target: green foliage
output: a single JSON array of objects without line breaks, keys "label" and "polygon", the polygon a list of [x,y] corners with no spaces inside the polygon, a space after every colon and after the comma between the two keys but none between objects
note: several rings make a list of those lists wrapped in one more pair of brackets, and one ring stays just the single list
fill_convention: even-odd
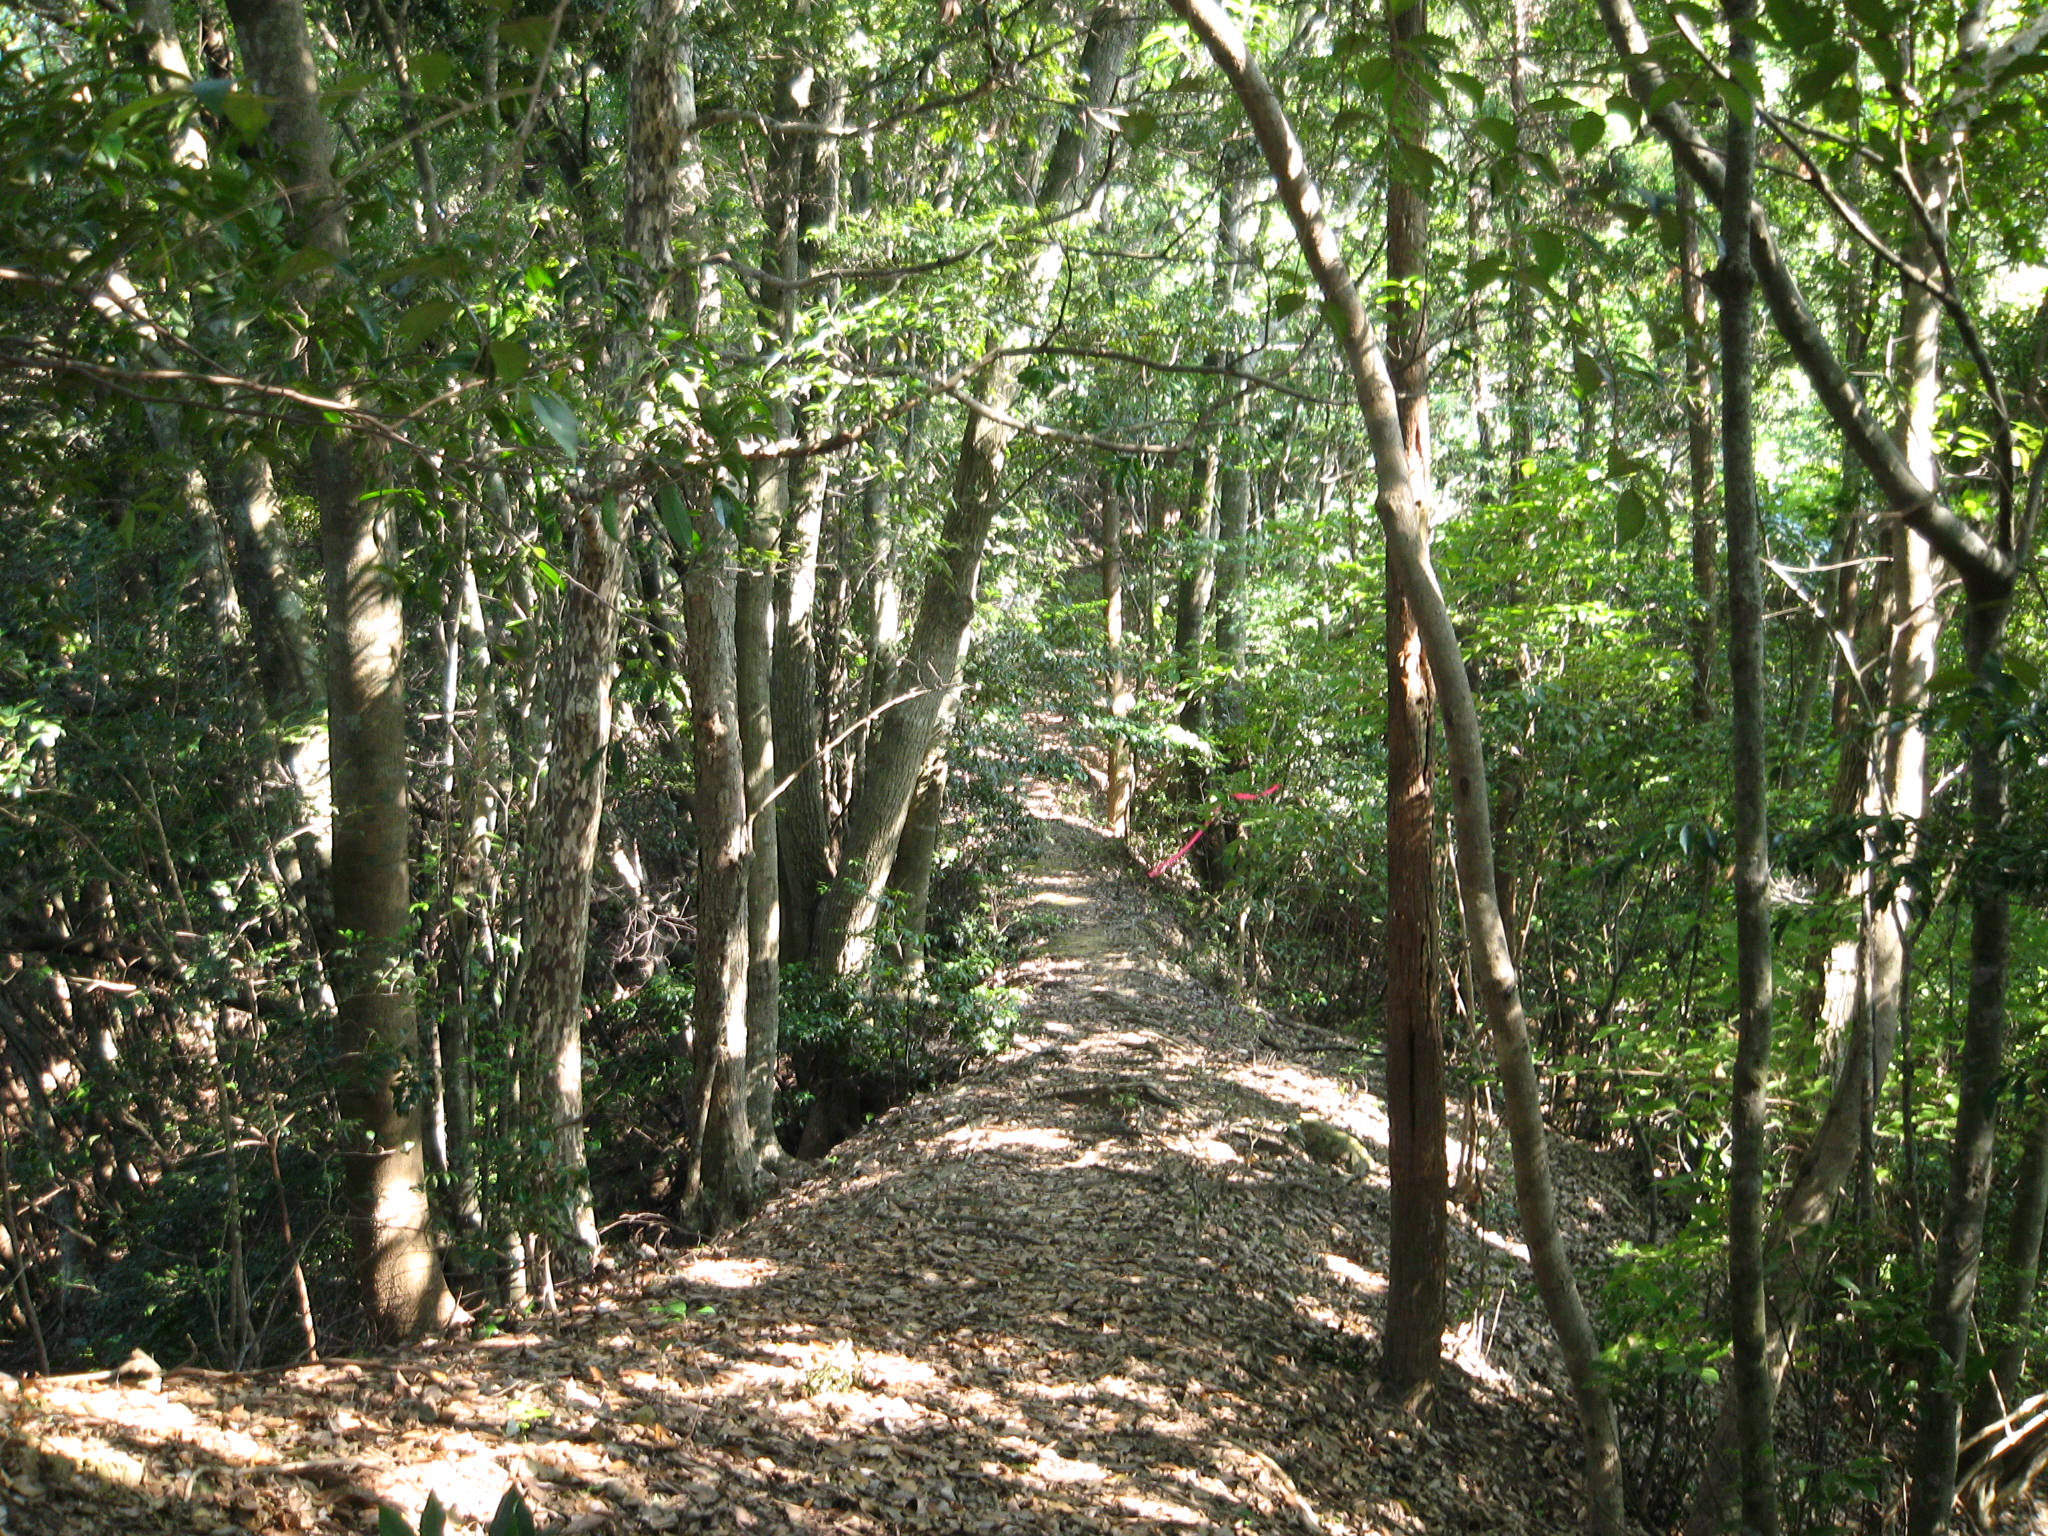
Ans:
[{"label": "green foliage", "polygon": [[[379,1509],[378,1536],[444,1536],[447,1526],[446,1513],[436,1494],[431,1493],[421,1513],[417,1527],[410,1525],[402,1514],[387,1504]],[[532,1512],[520,1490],[514,1487],[506,1489],[487,1529],[487,1536],[534,1536],[535,1524]]]}]

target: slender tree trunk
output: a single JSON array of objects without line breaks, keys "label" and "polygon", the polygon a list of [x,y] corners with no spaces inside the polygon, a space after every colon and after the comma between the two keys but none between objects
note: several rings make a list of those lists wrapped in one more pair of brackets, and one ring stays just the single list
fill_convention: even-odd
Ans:
[{"label": "slender tree trunk", "polygon": [[[1746,1536],[1775,1536],[1778,1526],[1772,1380],[1768,1366],[1764,1253],[1766,1132],[1773,1001],[1766,755],[1766,688],[1760,533],[1754,455],[1754,272],[1746,238],[1756,162],[1756,108],[1746,94],[1728,97],[1728,144],[1721,224],[1723,257],[1716,280],[1721,313],[1722,464],[1728,571],[1738,1019],[1730,1124],[1731,1151],[1728,1271],[1732,1370],[1738,1408],[1741,1527]],[[1724,0],[1732,60],[1738,72],[1754,61],[1753,0]]]},{"label": "slender tree trunk", "polygon": [[[814,958],[816,916],[821,896],[833,880],[832,819],[827,802],[824,751],[826,736],[821,689],[818,585],[825,530],[827,481],[816,459],[783,465],[785,501],[781,561],[776,575],[772,701],[775,756],[791,781],[776,804],[783,959],[800,962]],[[828,229],[836,195],[836,159],[807,158],[800,138],[781,133],[772,141],[771,186],[763,261],[789,285],[801,280],[810,268],[810,219]],[[788,122],[843,98],[822,89],[809,68],[786,73],[775,85],[774,116]],[[787,286],[771,291],[777,333],[784,346],[793,342],[799,312],[800,290]],[[787,430],[794,434],[804,426],[805,412],[790,403]]]},{"label": "slender tree trunk", "polygon": [[[1387,768],[1387,846],[1386,1033],[1391,1203],[1383,1380],[1397,1399],[1420,1411],[1433,1393],[1440,1366],[1448,1256],[1446,1127],[1442,1028],[1437,1005],[1437,941],[1432,734],[1435,696],[1420,633],[1391,547],[1386,556]],[[1406,162],[1410,152],[1427,147],[1430,105],[1415,44],[1427,33],[1427,0],[1388,5],[1390,48],[1400,82],[1387,191],[1389,358],[1405,453],[1418,500],[1418,523],[1427,537],[1430,474],[1428,276],[1430,197]]]},{"label": "slender tree trunk", "polygon": [[1121,840],[1129,836],[1133,781],[1132,746],[1122,733],[1120,723],[1128,718],[1136,702],[1126,670],[1125,649],[1123,526],[1125,509],[1121,498],[1112,493],[1105,497],[1102,509],[1101,584],[1105,608],[1105,651],[1107,692],[1112,726],[1108,741],[1105,783],[1105,825],[1110,837]]},{"label": "slender tree trunk", "polygon": [[1541,1096],[1516,975],[1497,897],[1485,761],[1476,708],[1454,624],[1435,579],[1407,466],[1395,392],[1378,342],[1323,214],[1323,197],[1308,172],[1301,144],[1233,22],[1214,0],[1172,0],[1175,11],[1190,23],[1230,81],[1257,136],[1311,272],[1325,295],[1370,439],[1378,478],[1380,515],[1415,610],[1443,711],[1457,838],[1457,869],[1474,980],[1491,1030],[1503,1081],[1521,1222],[1539,1292],[1557,1337],[1578,1409],[1586,1458],[1587,1526],[1594,1536],[1621,1536],[1626,1524],[1619,1430],[1597,1342],[1562,1241],[1541,1111]]},{"label": "slender tree trunk", "polygon": [[[333,892],[335,926],[349,938],[336,951],[331,969],[337,1001],[338,1099],[346,1127],[344,1181],[358,1290],[373,1329],[387,1338],[407,1339],[447,1323],[455,1314],[431,1230],[420,1109],[398,1087],[418,1055],[417,1021],[412,997],[402,607],[394,574],[398,561],[387,499],[374,498],[376,462],[366,446],[325,425],[314,428],[311,463],[321,526],[327,608],[327,681],[334,813]],[[269,99],[272,133],[291,164],[291,205],[307,244],[345,262],[349,252],[346,202],[333,174],[333,140],[321,103],[311,40],[300,0],[231,0],[230,9],[247,71]]]},{"label": "slender tree trunk", "polygon": [[1712,717],[1715,649],[1719,599],[1716,563],[1718,536],[1713,494],[1714,470],[1713,408],[1714,394],[1710,339],[1707,326],[1705,273],[1699,247],[1696,193],[1681,169],[1676,174],[1678,219],[1680,228],[1681,321],[1685,353],[1684,411],[1686,428],[1692,571],[1695,610],[1688,637],[1693,676],[1692,717],[1703,724]]},{"label": "slender tree trunk", "polygon": [[[1980,727],[1970,743],[1971,968],[1957,1086],[1958,1108],[1928,1322],[1929,1346],[1911,1470],[1907,1520],[1910,1536],[1931,1536],[1947,1528],[1952,1511],[1960,1420],[1958,1386],[1975,1294],[1995,1136],[1996,1088],[2002,1063],[2011,941],[2009,892],[1989,874],[2005,822],[2005,769],[1997,733]],[[1879,429],[1865,399],[1823,334],[1783,258],[1765,210],[1752,204],[1747,224],[1749,243],[1776,327],[1818,396],[1900,519],[1937,549],[1959,574],[1969,601],[1963,649],[1972,674],[1994,689],[1999,678],[2003,629],[2039,513],[2044,481],[2038,472],[2030,481],[2023,513],[2010,503],[2014,488],[2004,485],[1997,524],[1989,536],[1955,510],[1913,468],[1897,442]],[[1636,98],[1650,104],[1649,120],[1702,188],[1719,194],[1727,171],[1672,97],[1659,95],[1665,82],[1629,0],[1600,0],[1603,19]],[[1966,13],[1960,51],[1966,55],[1982,51],[1983,11]]]},{"label": "slender tree trunk", "polygon": [[[927,579],[900,676],[911,699],[880,717],[870,737],[863,776],[849,807],[838,874],[820,908],[814,947],[815,963],[832,974],[852,975],[864,967],[911,801],[958,689],[970,640],[983,553],[1000,503],[1000,479],[1013,429],[994,418],[970,411],[940,540],[942,560]],[[1060,131],[1040,185],[1035,206],[1047,212],[1064,208],[1084,181],[1099,134],[1100,113],[1112,102],[1144,23],[1109,4],[1091,16],[1079,64],[1086,111]],[[1063,268],[1063,248],[1048,241],[1028,263],[1026,320],[1009,338],[1012,349],[1025,346]],[[990,367],[981,386],[983,400],[1005,414],[1016,397],[1023,358],[1013,351]]]},{"label": "slender tree trunk", "polygon": [[[2013,1210],[2007,1236],[2004,1266],[2006,1281],[1998,1312],[1991,1371],[1984,1380],[1970,1416],[1972,1431],[1997,1421],[2015,1406],[2027,1349],[2029,1330],[2040,1273],[2044,1229],[2048,1229],[2048,1104],[2035,1109],[2020,1159]],[[2034,1097],[2038,1105],[2040,1095],[2037,1087]]]},{"label": "slender tree trunk", "polygon": [[683,1197],[705,1232],[714,1232],[749,1213],[758,1197],[758,1160],[748,1113],[748,867],[752,854],[737,693],[735,540],[710,496],[693,518],[698,537],[686,580],[685,611],[696,781],[695,816],[699,844],[698,903],[692,1042],[697,1098],[691,1163]]},{"label": "slender tree trunk", "polygon": [[770,799],[778,776],[772,710],[775,578],[770,563],[779,541],[787,481],[784,465],[764,466],[757,478],[745,569],[740,574],[736,605],[736,682],[742,762],[753,844],[748,866],[747,1088],[748,1118],[759,1162],[766,1168],[780,1163],[783,1153],[775,1132],[775,1081],[780,1049],[779,1020],[782,911],[778,857],[779,805]]},{"label": "slender tree trunk", "polygon": [[[1972,868],[1970,966],[1963,1037],[1956,1072],[1957,1112],[1927,1320],[1930,1344],[1922,1367],[1922,1390],[1911,1465],[1907,1528],[1910,1536],[1936,1536],[1949,1528],[1954,1499],[1961,1421],[1961,1375],[1969,1345],[1994,1159],[1998,1092],[2002,1071],[2011,939],[2010,898],[2004,881],[1986,858]],[[2003,742],[1987,720],[1974,726],[1969,751],[1970,804],[1973,852],[1996,847],[2005,832],[2006,794]],[[1974,675],[1986,678],[1996,672],[2005,607],[1973,606],[1965,622],[1965,652]]]}]

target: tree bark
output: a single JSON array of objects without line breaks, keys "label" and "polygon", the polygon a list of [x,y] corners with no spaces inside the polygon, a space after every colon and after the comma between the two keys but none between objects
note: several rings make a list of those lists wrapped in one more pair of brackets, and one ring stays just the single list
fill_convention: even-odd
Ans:
[{"label": "tree bark", "polygon": [[[455,1314],[430,1227],[420,1107],[397,1092],[418,1053],[417,1021],[412,997],[402,607],[393,573],[398,561],[387,499],[373,498],[376,464],[369,448],[324,424],[314,428],[311,463],[320,520],[328,618],[326,656],[334,825],[332,876],[335,929],[349,938],[335,952],[331,971],[337,1003],[338,1100],[346,1127],[344,1181],[358,1292],[373,1329],[384,1338],[408,1339],[447,1323]],[[307,243],[344,262],[349,254],[346,202],[333,174],[333,139],[320,100],[311,39],[300,0],[232,0],[229,7],[247,71],[270,100],[272,132],[291,166],[290,204]]]},{"label": "tree bark", "polygon": [[[863,969],[872,947],[872,936],[913,795],[935,741],[940,739],[960,683],[970,639],[983,554],[1000,502],[1000,479],[1013,429],[994,418],[970,411],[952,483],[952,495],[939,541],[943,559],[927,579],[899,678],[910,699],[880,717],[870,737],[862,780],[848,809],[839,870],[820,907],[813,951],[819,969],[844,977]],[[1038,191],[1035,207],[1046,213],[1065,208],[1085,179],[1097,143],[1102,110],[1111,103],[1144,23],[1109,4],[1092,14],[1079,62],[1085,111],[1060,131]],[[1009,337],[1009,349],[984,376],[981,399],[1005,414],[1016,396],[1024,348],[1063,268],[1063,248],[1049,239],[1028,263],[1026,319]]]},{"label": "tree bark", "polygon": [[783,1156],[775,1131],[775,1078],[780,1049],[779,1021],[782,905],[778,849],[779,804],[771,799],[778,774],[772,705],[775,620],[773,557],[779,539],[785,505],[785,465],[764,466],[757,475],[745,568],[740,573],[736,605],[736,684],[742,763],[753,844],[748,866],[747,1088],[748,1118],[759,1163],[773,1167]]},{"label": "tree bark", "polygon": [[758,1197],[758,1162],[749,1113],[747,988],[749,976],[747,907],[751,845],[739,712],[735,635],[737,546],[713,495],[692,519],[697,537],[685,586],[685,613],[696,783],[694,810],[699,847],[698,900],[692,1040],[697,1099],[690,1164],[683,1197],[703,1232],[715,1232],[748,1214]]},{"label": "tree bark", "polygon": [[611,724],[611,680],[616,656],[626,523],[631,513],[616,506],[581,508],[576,521],[576,545],[549,669],[552,687],[547,765],[536,804],[527,820],[523,944],[514,1036],[523,1043],[530,1112],[538,1116],[545,1153],[545,1231],[574,1274],[589,1274],[598,1256],[600,1243],[584,1147],[582,1022],[592,871],[597,853]]},{"label": "tree bark", "polygon": [[1379,487],[1379,513],[1415,609],[1442,705],[1457,833],[1457,870],[1473,970],[1502,1073],[1522,1228],[1538,1286],[1572,1384],[1586,1458],[1587,1526],[1597,1536],[1619,1536],[1626,1528],[1619,1432],[1597,1342],[1563,1245],[1541,1111],[1541,1097],[1516,975],[1497,896],[1484,754],[1476,709],[1454,624],[1435,580],[1403,446],[1397,402],[1385,359],[1322,211],[1323,201],[1291,125],[1228,15],[1212,0],[1171,0],[1229,79],[1266,157],[1310,270],[1324,293],[1370,438]]},{"label": "tree bark", "polygon": [[1112,838],[1121,840],[1129,836],[1133,780],[1131,745],[1121,732],[1121,722],[1128,718],[1136,702],[1125,668],[1125,645],[1123,533],[1124,503],[1114,492],[1105,496],[1101,510],[1102,526],[1100,574],[1105,610],[1105,655],[1107,695],[1112,724],[1106,747],[1105,800],[1105,828]]},{"label": "tree bark", "polygon": [[[1440,1369],[1448,1258],[1446,1124],[1442,1030],[1437,1001],[1437,940],[1432,733],[1435,695],[1416,620],[1391,547],[1386,556],[1385,638],[1387,673],[1387,917],[1385,1010],[1391,1195],[1388,1288],[1382,1379],[1391,1394],[1415,1411],[1426,1409]],[[1429,194],[1406,161],[1427,143],[1430,112],[1416,43],[1427,33],[1427,0],[1388,6],[1390,49],[1399,82],[1387,190],[1388,348],[1403,445],[1417,493],[1419,527],[1427,538],[1430,475],[1428,277]]]},{"label": "tree bark", "polygon": [[[1764,1252],[1766,1131],[1773,1003],[1766,753],[1766,691],[1760,531],[1754,454],[1754,273],[1746,237],[1756,164],[1756,105],[1745,93],[1729,93],[1727,168],[1721,211],[1722,258],[1716,283],[1720,305],[1723,500],[1725,509],[1728,585],[1732,795],[1734,810],[1738,1020],[1730,1118],[1728,1308],[1738,1426],[1741,1526],[1745,1536],[1774,1536],[1778,1529],[1773,1382],[1768,1364]],[[1755,43],[1749,32],[1755,0],[1724,0],[1732,69],[1754,65]]]},{"label": "tree bark", "polygon": [[1680,240],[1681,325],[1685,357],[1684,418],[1686,423],[1691,563],[1695,609],[1688,635],[1692,672],[1692,717],[1701,724],[1712,718],[1715,650],[1719,599],[1716,563],[1718,532],[1713,499],[1714,466],[1713,412],[1714,390],[1706,311],[1706,288],[1696,212],[1696,192],[1681,168],[1675,173]]},{"label": "tree bark", "polygon": [[2006,1281],[1998,1312],[1991,1371],[1984,1381],[1970,1416],[1970,1429],[1981,1429],[2002,1417],[2015,1406],[2027,1348],[2028,1331],[2039,1279],[2044,1229],[2048,1229],[2048,1106],[2036,1109],[2021,1156],[2012,1216],[2007,1233],[2004,1265]]}]

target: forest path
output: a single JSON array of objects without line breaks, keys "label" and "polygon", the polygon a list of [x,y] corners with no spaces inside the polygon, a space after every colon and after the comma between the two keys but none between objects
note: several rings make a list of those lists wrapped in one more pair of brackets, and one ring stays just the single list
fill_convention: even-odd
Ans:
[{"label": "forest path", "polygon": [[1575,1526],[1571,1438],[1546,1388],[1550,1353],[1511,1242],[1461,1218],[1453,1244],[1453,1315],[1465,1314],[1432,1426],[1418,1428],[1371,1388],[1383,1280],[1384,1176],[1378,1162],[1344,1173],[1301,1145],[1305,1118],[1383,1144],[1385,1123],[1350,1042],[1233,1003],[1180,968],[1169,923],[1122,852],[1043,784],[1032,792],[1044,848],[1017,895],[1039,937],[1009,978],[1025,995],[1016,1045],[955,1085],[890,1111],[719,1245],[607,1281],[531,1331],[256,1376],[177,1372],[153,1385],[36,1386],[0,1407],[0,1531],[360,1531],[378,1499],[414,1517],[433,1489],[463,1525],[484,1520],[510,1481],[561,1531],[932,1532],[1554,1532]]}]

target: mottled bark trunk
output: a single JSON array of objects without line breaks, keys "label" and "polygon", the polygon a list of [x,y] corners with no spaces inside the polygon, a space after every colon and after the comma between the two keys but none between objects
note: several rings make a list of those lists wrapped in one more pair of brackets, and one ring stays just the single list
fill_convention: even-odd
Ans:
[{"label": "mottled bark trunk", "polygon": [[[1432,735],[1435,697],[1422,641],[1391,550],[1385,568],[1387,819],[1386,1047],[1390,1198],[1388,1293],[1382,1378],[1391,1394],[1415,1411],[1425,1410],[1439,1373],[1448,1265],[1448,1183],[1443,1043],[1437,996],[1437,933]],[[1427,0],[1389,4],[1390,50],[1401,82],[1387,192],[1388,352],[1404,447],[1419,503],[1418,520],[1427,536],[1430,463],[1428,277],[1430,197],[1408,166],[1408,152],[1426,146],[1431,108],[1416,45],[1427,32]]]},{"label": "mottled bark trunk", "polygon": [[572,1272],[589,1273],[600,1246],[584,1148],[582,1023],[592,873],[598,848],[611,726],[611,693],[629,511],[585,506],[577,520],[577,543],[547,671],[552,683],[547,764],[525,837],[523,946],[514,1025],[525,1055],[530,1113],[538,1117],[546,1153],[543,1227]]},{"label": "mottled bark trunk", "polygon": [[[324,425],[314,428],[312,471],[321,524],[327,615],[326,659],[334,816],[332,886],[338,944],[329,967],[337,1000],[338,1099],[344,1121],[344,1186],[359,1296],[374,1331],[387,1338],[409,1338],[445,1324],[454,1314],[430,1226],[419,1105],[397,1091],[419,1054],[412,994],[402,606],[394,575],[398,560],[386,500],[373,498],[376,462],[366,446]],[[349,253],[346,203],[333,174],[333,140],[321,105],[311,40],[300,0],[231,0],[230,8],[247,72],[269,99],[273,135],[291,166],[289,203],[306,243],[344,261]]]},{"label": "mottled bark trunk", "polygon": [[945,802],[949,778],[949,756],[942,746],[929,757],[914,792],[890,877],[891,898],[895,908],[898,956],[906,981],[915,982],[925,974],[931,884],[942,840]]},{"label": "mottled bark trunk", "polygon": [[1212,0],[1172,0],[1174,10],[1190,23],[1228,78],[1260,144],[1312,274],[1324,294],[1372,445],[1382,522],[1415,610],[1442,707],[1456,832],[1456,862],[1473,973],[1499,1061],[1514,1163],[1517,1201],[1534,1277],[1559,1343],[1579,1414],[1586,1460],[1587,1526],[1596,1536],[1618,1536],[1627,1528],[1618,1426],[1600,1350],[1563,1245],[1541,1111],[1541,1096],[1514,967],[1497,897],[1485,758],[1476,708],[1455,626],[1435,580],[1414,488],[1409,480],[1395,393],[1381,348],[1322,211],[1322,195],[1309,174],[1303,148],[1230,17]]}]

